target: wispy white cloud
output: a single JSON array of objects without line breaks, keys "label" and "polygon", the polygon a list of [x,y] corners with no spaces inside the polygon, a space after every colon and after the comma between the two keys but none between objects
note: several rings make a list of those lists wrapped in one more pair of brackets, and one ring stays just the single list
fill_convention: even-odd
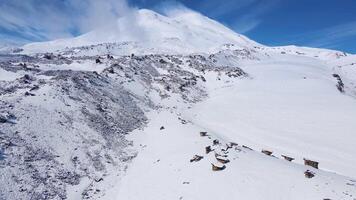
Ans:
[{"label": "wispy white cloud", "polygon": [[274,9],[276,5],[281,1],[279,0],[232,0],[220,1],[215,0],[211,1],[208,1],[201,5],[199,9],[208,14],[210,17],[218,19],[224,19],[226,25],[240,33],[246,33],[254,29],[260,25],[263,21],[263,16],[267,13]]},{"label": "wispy white cloud", "polygon": [[130,8],[125,0],[63,0],[59,1],[49,0],[2,0],[0,3],[0,35],[3,39],[7,37],[10,38],[16,37],[25,40],[48,40],[65,37],[70,37],[77,33],[83,33],[98,27],[105,26],[115,21],[119,17],[128,14],[132,9]]},{"label": "wispy white cloud", "polygon": [[356,41],[356,21],[346,22],[346,23],[328,27],[314,31],[304,32],[299,34],[291,35],[285,37],[281,37],[273,43],[275,45],[288,44],[297,44],[305,46],[324,48],[336,49],[344,45],[348,41]]},{"label": "wispy white cloud", "polygon": [[257,0],[249,2],[251,3],[242,8],[245,10],[241,15],[238,15],[230,26],[236,31],[240,33],[246,33],[254,29],[260,25],[263,21],[263,16],[267,13],[274,9],[279,2],[279,0],[272,0],[266,1],[260,0]]},{"label": "wispy white cloud", "polygon": [[311,46],[320,47],[334,47],[339,43],[344,41],[351,37],[356,37],[356,21],[352,21],[354,22],[351,22],[326,28],[321,30],[305,34],[303,39],[308,41],[310,41],[306,43]]},{"label": "wispy white cloud", "polygon": [[220,1],[209,1],[204,3],[200,9],[208,11],[210,16],[216,18],[222,17],[229,14],[233,12],[239,11],[239,10],[247,7],[257,2],[259,0],[226,0],[222,2]]},{"label": "wispy white cloud", "polygon": [[168,1],[164,1],[156,5],[155,5],[153,9],[158,12],[164,15],[170,16],[171,15],[175,15],[176,12],[195,12],[180,2],[175,0],[166,0]]},{"label": "wispy white cloud", "polygon": [[15,34],[21,34],[30,39],[38,40],[44,37],[48,36],[49,38],[54,37],[64,37],[69,35],[65,30],[67,30],[72,24],[71,22],[64,12],[60,12],[60,11],[54,3],[46,2],[42,3],[36,0],[30,0],[26,1],[18,0],[12,0],[10,1],[3,1],[0,5],[0,25],[1,29],[7,32]]},{"label": "wispy white cloud", "polygon": [[243,34],[248,32],[256,28],[262,21],[261,19],[255,18],[242,17],[238,19],[240,20],[235,21],[233,25],[230,26],[237,32]]}]

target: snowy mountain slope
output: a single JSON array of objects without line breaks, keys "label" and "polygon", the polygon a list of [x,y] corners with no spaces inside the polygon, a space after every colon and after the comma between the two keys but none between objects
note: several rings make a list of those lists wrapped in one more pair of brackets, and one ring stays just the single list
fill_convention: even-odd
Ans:
[{"label": "snowy mountain slope", "polygon": [[212,52],[217,48],[224,44],[230,43],[238,45],[239,47],[262,46],[244,36],[238,34],[214,21],[197,13],[191,12],[184,12],[176,13],[172,16],[164,16],[149,10],[141,9],[133,15],[127,16],[119,19],[114,27],[112,26],[93,31],[75,38],[63,39],[47,42],[29,44],[24,46],[24,52],[45,52],[59,50],[67,48],[107,43],[120,43],[124,45],[128,43],[137,45],[141,48],[135,51],[125,52],[127,55],[133,52],[137,54],[141,52],[145,54],[156,53],[167,53],[171,54],[186,53],[203,52],[207,53]]},{"label": "snowy mountain slope", "polygon": [[[354,135],[356,111],[355,100],[337,90],[333,67],[323,60],[310,55],[305,56],[280,54],[273,51],[268,54],[269,58],[237,61],[229,54],[224,58],[219,55],[209,56],[213,60],[218,57],[224,59],[220,61],[231,66],[238,65],[249,74],[250,78],[234,81],[208,73],[204,75],[207,81],[205,87],[209,97],[205,100],[192,105],[177,103],[175,109],[150,114],[150,122],[145,129],[135,131],[129,136],[141,151],[129,169],[127,174],[119,184],[107,193],[106,199],[267,199],[355,199],[356,192],[354,171],[355,161]],[[230,161],[222,172],[211,171],[211,164],[219,163],[213,154],[226,155]],[[321,170],[303,166],[303,158],[319,161]],[[230,142],[238,143],[238,147],[223,151]],[[316,176],[308,180],[304,174],[309,169]],[[291,163],[283,159],[281,155],[286,155],[296,159]],[[265,149],[273,152],[273,157],[267,156],[260,152]],[[195,162],[189,162],[196,155],[203,156],[202,160]],[[207,146],[211,146],[215,151],[208,154],[204,151]],[[201,131],[207,131],[209,137],[198,136]],[[213,139],[218,139],[221,144],[213,146]],[[248,150],[250,146],[254,151]]]},{"label": "snowy mountain slope", "polygon": [[356,113],[355,99],[349,97],[339,92],[336,88],[336,80],[332,75],[332,71],[321,61],[310,58],[303,58],[286,55],[268,60],[246,64],[240,67],[254,78],[252,80],[248,79],[242,80],[238,84],[218,90],[212,90],[209,94],[211,98],[204,102],[195,106],[188,112],[193,114],[189,119],[199,125],[215,132],[220,132],[227,139],[240,142],[257,149],[266,149],[283,154],[292,155],[298,158],[297,162],[302,163],[304,157],[320,161],[322,169],[336,172],[347,176],[356,177],[354,167],[356,163],[354,156],[356,152],[354,141],[349,139],[356,137],[354,132]]},{"label": "snowy mountain slope", "polygon": [[[25,45],[22,52],[0,56],[0,199],[221,199],[356,199],[355,167],[356,162],[355,133],[356,102],[355,98],[356,56],[336,51],[293,46],[279,47],[267,47],[250,40],[199,14],[192,12],[173,12],[163,16],[148,10],[141,10],[136,14],[119,19],[116,26],[93,31],[75,38]],[[303,164],[303,157],[319,162],[319,170]],[[222,171],[212,171],[212,164],[222,167],[227,158],[229,162]],[[286,155],[296,159],[289,163],[280,156]],[[272,151],[272,157],[261,153],[262,149]],[[206,146],[211,146],[212,152],[206,153]],[[206,131],[208,136],[200,136],[200,131]],[[198,160],[189,161],[198,154]],[[231,147],[230,141],[238,144]],[[216,138],[219,142],[213,145]]]},{"label": "snowy mountain slope", "polygon": [[[200,75],[200,70],[230,74],[235,77],[246,76],[240,69],[217,65],[210,60],[202,59],[198,56],[172,56],[156,55],[136,57],[101,58],[99,63],[95,57],[66,58],[59,55],[39,54],[33,57],[15,56],[5,56],[0,64],[1,70],[15,74],[20,77],[7,78],[0,81],[1,108],[0,123],[1,127],[0,136],[1,153],[0,168],[0,175],[2,186],[0,190],[0,199],[59,199],[96,198],[104,195],[108,186],[107,182],[122,176],[130,160],[135,157],[136,151],[130,147],[132,143],[126,139],[125,135],[131,131],[143,126],[148,120],[144,113],[152,109],[157,109],[162,106],[158,103],[172,96],[173,104],[177,101],[186,102],[197,102],[207,97],[203,87],[204,77]],[[193,63],[197,63],[188,69],[181,68],[183,62],[187,65]],[[88,67],[86,71],[84,66]]]},{"label": "snowy mountain slope", "polygon": [[341,79],[340,79],[343,85],[344,91],[349,95],[356,97],[356,57],[355,55],[352,55],[338,59],[333,60],[329,60],[328,63],[329,65],[333,66],[333,71],[340,76]]},{"label": "snowy mountain slope", "polygon": [[[28,195],[48,199],[60,197],[98,199],[122,199],[162,198],[209,199],[228,196],[252,199],[284,199],[285,195],[292,199],[305,198],[353,199],[356,194],[353,169],[354,161],[353,135],[354,99],[337,91],[333,63],[308,55],[282,54],[273,50],[259,49],[235,49],[231,47],[222,49],[215,54],[178,56],[162,55],[128,56],[101,56],[98,63],[97,56],[76,56],[74,51],[66,51],[59,54],[38,54],[34,56],[3,56],[2,70],[19,77],[2,79],[2,109],[5,119],[15,116],[15,123],[2,124],[2,153],[4,158],[1,162],[3,182],[8,182],[1,190],[2,197],[21,198],[26,199]],[[200,138],[199,131],[208,131],[212,138],[216,138],[225,143],[232,141],[240,144],[237,149],[229,153],[230,165],[222,172],[211,172],[211,163],[217,163],[212,153],[206,157],[203,149],[213,141]],[[296,159],[292,164],[280,159],[270,158],[258,152],[264,148],[273,151],[276,157],[286,154]],[[304,157],[319,161],[321,170],[301,166]],[[126,127],[124,134],[147,122],[148,126],[129,135],[115,134],[116,130]],[[113,146],[108,144],[107,130],[112,130],[119,143]],[[195,165],[188,161],[196,154],[203,155],[204,159]],[[122,105],[133,105],[135,113],[125,106],[119,107],[116,99],[124,100]],[[311,179],[305,178],[303,173],[309,169],[316,175]],[[54,163],[56,167],[49,169],[40,167],[43,163]],[[117,113],[124,122],[112,121]],[[257,152],[250,152],[241,145],[253,147]],[[139,156],[133,163],[128,164],[137,151]],[[52,180],[53,184],[39,187],[38,183],[44,183]],[[214,188],[223,188],[224,193],[214,192]],[[207,192],[201,193],[199,188],[211,188]],[[137,194],[136,187],[147,188]],[[41,155],[40,159],[31,159],[34,154]],[[128,140],[133,140],[134,147],[130,147]],[[49,174],[42,178],[38,173]],[[287,192],[276,193],[281,188]],[[10,171],[8,166],[17,166]],[[164,126],[164,130],[159,130],[159,126]],[[31,174],[26,177],[20,173]],[[244,69],[248,74],[236,67]]]}]

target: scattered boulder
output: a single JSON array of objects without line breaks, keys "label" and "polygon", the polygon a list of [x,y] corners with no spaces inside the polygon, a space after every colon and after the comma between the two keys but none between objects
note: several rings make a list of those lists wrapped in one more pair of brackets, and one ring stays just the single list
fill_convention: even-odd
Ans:
[{"label": "scattered boulder", "polygon": [[33,86],[30,90],[31,91],[38,90],[40,87],[37,85]]},{"label": "scattered boulder", "polygon": [[207,82],[206,81],[205,77],[201,75],[200,77],[203,82]]},{"label": "scattered boulder", "polygon": [[188,122],[188,121],[182,118],[178,117],[178,121],[179,119],[182,124],[187,124]]},{"label": "scattered boulder", "polygon": [[101,177],[96,178],[94,180],[95,182],[99,182],[103,181],[103,178]]},{"label": "scattered boulder", "polygon": [[165,60],[161,59],[158,61],[162,64],[166,64],[167,62]]},{"label": "scattered boulder", "polygon": [[25,96],[35,96],[35,94],[31,93],[26,91],[25,94]]},{"label": "scattered boulder", "polygon": [[313,178],[315,175],[315,173],[309,170],[308,170],[304,172],[305,177],[308,178]]},{"label": "scattered boulder", "polygon": [[203,159],[203,156],[195,155],[191,160],[190,158],[190,162],[197,162]]},{"label": "scattered boulder", "polygon": [[183,124],[187,124],[189,122],[185,121],[187,120],[181,119],[181,123]]},{"label": "scattered boulder", "polygon": [[226,144],[226,149],[222,149],[222,150],[227,151],[227,150],[232,148],[233,147],[228,144]]},{"label": "scattered boulder", "polygon": [[30,74],[25,74],[24,76],[20,78],[20,82],[25,84],[29,84],[36,79],[34,77],[29,75]]},{"label": "scattered boulder", "polygon": [[203,137],[207,136],[207,132],[200,132],[200,136]]},{"label": "scattered boulder", "polygon": [[98,57],[96,60],[96,64],[101,64],[102,63],[100,59]]},{"label": "scattered boulder", "polygon": [[229,142],[231,143],[226,144],[231,147],[231,148],[235,146],[238,146],[238,144],[233,142]]},{"label": "scattered boulder", "polygon": [[6,117],[2,115],[0,115],[0,123],[7,123],[8,121]]},{"label": "scattered boulder", "polygon": [[11,114],[7,113],[9,114],[4,115],[0,113],[0,123],[5,123],[16,124],[15,119],[16,121],[16,119],[15,115]]},{"label": "scattered boulder", "polygon": [[268,150],[262,150],[261,152],[265,154],[266,155],[271,156],[273,152]]},{"label": "scattered boulder", "polygon": [[52,60],[54,56],[53,54],[46,54],[45,53],[44,58],[48,60]]},{"label": "scattered boulder", "polygon": [[165,128],[166,127],[162,126],[161,125],[160,130],[164,130]]},{"label": "scattered boulder", "polygon": [[29,74],[26,74],[22,77],[26,80],[33,80],[33,76],[32,78]]},{"label": "scattered boulder", "polygon": [[313,167],[314,168],[318,169],[318,165],[319,163],[318,162],[307,159],[304,158],[304,165]]},{"label": "scattered boulder", "polygon": [[221,151],[225,153],[228,153],[228,149],[231,149],[227,146],[224,150],[224,148],[221,148]]},{"label": "scattered boulder", "polygon": [[219,140],[215,139],[214,141],[213,139],[213,145],[218,145],[220,143]]},{"label": "scattered boulder", "polygon": [[215,171],[221,171],[225,169],[227,167],[225,165],[221,164],[211,164],[212,166],[212,170]]},{"label": "scattered boulder", "polygon": [[282,155],[281,155],[285,160],[290,161],[290,162],[294,160],[294,158],[288,156]]},{"label": "scattered boulder", "polygon": [[108,73],[113,74],[115,73],[114,69],[115,68],[111,67],[107,69]]},{"label": "scattered boulder", "polygon": [[208,153],[212,152],[211,146],[207,146],[206,148],[205,146],[206,154],[210,154]]}]

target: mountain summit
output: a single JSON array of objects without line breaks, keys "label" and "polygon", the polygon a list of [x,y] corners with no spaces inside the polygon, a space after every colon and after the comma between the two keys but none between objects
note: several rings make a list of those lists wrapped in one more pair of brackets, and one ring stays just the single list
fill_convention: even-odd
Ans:
[{"label": "mountain summit", "polygon": [[59,50],[68,48],[107,43],[130,43],[136,46],[140,46],[143,51],[172,53],[192,53],[213,52],[218,48],[225,44],[233,44],[239,47],[245,47],[262,46],[242,35],[236,33],[228,28],[217,22],[196,12],[186,10],[184,11],[173,11],[166,15],[162,15],[151,10],[142,9],[120,18],[115,23],[110,23],[92,31],[74,38],[63,39],[47,42],[32,43],[24,46],[24,49],[29,52],[43,52]]}]

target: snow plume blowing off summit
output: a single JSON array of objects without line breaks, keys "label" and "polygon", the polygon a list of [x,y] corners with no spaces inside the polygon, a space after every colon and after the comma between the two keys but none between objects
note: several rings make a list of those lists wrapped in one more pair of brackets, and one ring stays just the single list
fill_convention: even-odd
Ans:
[{"label": "snow plume blowing off summit", "polygon": [[[107,0],[105,4],[97,3],[92,3],[87,5],[85,11],[88,15],[87,19],[80,20],[76,23],[81,27],[83,34],[78,36],[65,39],[58,39],[47,42],[40,42],[27,44],[23,47],[24,53],[54,52],[68,48],[73,48],[91,45],[108,44],[113,44],[120,49],[127,49],[122,52],[121,50],[107,52],[116,55],[121,55],[129,53],[142,54],[148,53],[183,54],[191,53],[214,52],[222,46],[226,44],[232,44],[238,47],[246,48],[250,48],[261,45],[233,31],[219,23],[197,12],[176,3],[168,3],[162,4],[157,9],[158,13],[152,10],[131,8],[123,1],[118,5]],[[100,13],[105,13],[102,17]]]},{"label": "snow plume blowing off summit", "polygon": [[[135,18],[139,9],[129,5],[127,1],[123,0],[66,0],[62,1],[42,0],[30,0],[26,1],[18,0],[5,1],[0,3],[0,28],[6,32],[13,33],[14,36],[3,35],[0,32],[0,40],[4,41],[9,40],[12,44],[14,40],[21,44],[35,42],[48,41],[58,39],[75,37],[89,32],[93,30],[104,29],[110,27],[115,27],[119,18],[125,18],[125,23],[129,28],[130,34],[135,36],[135,38],[144,38],[145,33],[138,29]],[[163,12],[168,12],[168,10],[189,10],[182,5],[177,3],[162,3],[158,8]],[[14,37],[20,35],[20,39]]]},{"label": "snow plume blowing off summit", "polygon": [[[31,41],[43,41],[76,36],[90,31],[96,29],[109,26],[116,23],[117,19],[124,16],[133,16],[137,9],[130,7],[125,0],[105,0],[101,1],[93,0],[66,0],[62,1],[42,0],[30,0],[26,1],[18,0],[12,0],[10,1],[5,1],[0,4],[0,28],[8,32],[11,32],[22,37],[21,43],[27,43]],[[0,39],[4,37],[0,33]]]}]

